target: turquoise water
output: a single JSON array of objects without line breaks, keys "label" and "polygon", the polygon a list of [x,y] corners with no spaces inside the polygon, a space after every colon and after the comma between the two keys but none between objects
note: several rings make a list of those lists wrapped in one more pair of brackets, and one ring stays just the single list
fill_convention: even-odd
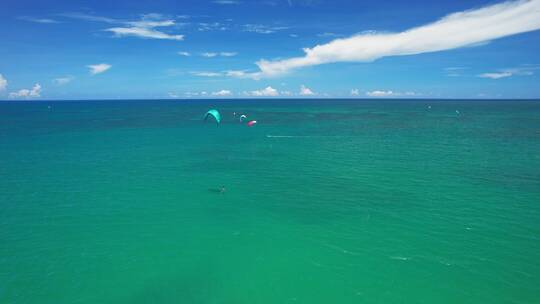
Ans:
[{"label": "turquoise water", "polygon": [[[146,101],[0,102],[0,303],[476,303],[540,303],[540,101],[432,101],[428,100],[340,101],[336,100],[270,101]],[[221,111],[223,123],[219,126],[201,121],[202,115],[213,106]],[[260,122],[252,129],[236,122],[232,112],[243,113]],[[218,193],[223,184],[227,192]]]}]

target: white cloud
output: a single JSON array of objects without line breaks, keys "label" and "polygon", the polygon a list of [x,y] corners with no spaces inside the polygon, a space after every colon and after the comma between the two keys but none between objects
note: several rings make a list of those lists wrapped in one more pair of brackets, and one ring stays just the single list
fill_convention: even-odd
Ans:
[{"label": "white cloud", "polygon": [[165,27],[172,26],[176,23],[172,20],[158,20],[163,17],[160,16],[162,15],[145,15],[145,16],[142,20],[138,21],[131,21],[126,23],[133,26],[133,27],[144,28]]},{"label": "white cloud", "polygon": [[37,82],[31,90],[30,93],[30,97],[40,97],[41,89],[41,85],[38,83]]},{"label": "white cloud", "polygon": [[214,0],[213,3],[223,5],[235,5],[240,4],[240,1],[232,0]]},{"label": "white cloud", "polygon": [[218,53],[212,52],[204,52],[206,53],[201,53],[201,56],[210,58],[215,57],[219,54]]},{"label": "white cloud", "polygon": [[16,92],[11,92],[9,95],[10,98],[33,98],[40,97],[41,89],[41,84],[37,83],[31,88],[33,89],[22,89]]},{"label": "white cloud", "polygon": [[497,73],[486,73],[480,74],[477,76],[483,78],[498,79],[512,76],[512,73],[508,72],[501,72]]},{"label": "white cloud", "polygon": [[315,94],[312,90],[308,88],[304,85],[301,85],[299,94],[303,96],[308,96],[315,95]]},{"label": "white cloud", "polygon": [[212,31],[216,30],[220,31],[224,31],[229,29],[230,28],[226,25],[218,22],[208,23],[200,22],[202,23],[198,23],[198,31]]},{"label": "white cloud", "polygon": [[153,14],[148,14],[142,15],[141,20],[135,21],[121,22],[127,26],[109,28],[104,30],[112,32],[118,37],[129,36],[133,36],[145,38],[175,40],[183,40],[185,35],[170,34],[154,29],[160,27],[170,27],[176,25],[175,21],[170,19],[166,19],[160,14],[151,13]]},{"label": "white cloud", "polygon": [[279,92],[275,89],[270,86],[267,87],[261,90],[256,90],[249,92],[249,95],[253,96],[262,97],[279,96]]},{"label": "white cloud", "polygon": [[4,78],[2,74],[0,74],[0,91],[2,91],[6,89],[8,84],[7,80]]},{"label": "white cloud", "polygon": [[540,29],[540,0],[531,0],[529,1],[509,1],[481,8],[451,14],[435,22],[398,33],[365,33],[342,39],[337,39],[326,44],[304,49],[305,56],[273,61],[261,60],[257,62],[260,72],[253,73],[251,77],[270,76],[276,76],[297,68],[337,62],[369,62],[383,57],[409,55],[448,50],[474,45],[507,36]]},{"label": "white cloud", "polygon": [[228,70],[230,71],[226,71],[226,76],[233,77],[241,78],[246,76],[246,72],[245,71],[237,70]]},{"label": "white cloud", "polygon": [[243,26],[243,31],[248,32],[252,32],[262,34],[268,34],[275,33],[275,32],[283,30],[288,29],[288,27],[282,26],[270,26],[259,24],[246,24],[244,25]]},{"label": "white cloud", "polygon": [[192,55],[188,52],[184,51],[180,51],[176,53],[179,55],[188,57]]},{"label": "white cloud", "polygon": [[366,95],[372,97],[408,97],[419,96],[423,94],[421,94],[410,91],[404,92],[395,92],[391,90],[383,91],[385,90],[376,90],[372,91],[366,92]]},{"label": "white cloud", "polygon": [[189,73],[196,76],[207,77],[223,77],[223,76],[239,78],[245,78],[250,77],[249,74],[244,71],[238,70],[230,70],[221,72],[203,71],[197,71],[191,72]]},{"label": "white cloud", "polygon": [[232,95],[232,92],[229,90],[219,90],[221,91],[213,92],[212,91],[212,95],[215,96],[228,96]]},{"label": "white cloud", "polygon": [[218,77],[223,76],[223,74],[216,72],[210,72],[203,71],[199,72],[190,72],[191,74],[195,76],[206,77]]},{"label": "white cloud", "polygon": [[392,91],[386,91],[374,90],[376,91],[366,92],[366,96],[367,95],[371,97],[383,97],[392,96],[396,94]]},{"label": "white cloud", "polygon": [[180,40],[184,40],[184,35],[172,35],[162,32],[146,27],[116,27],[112,28],[104,29],[107,31],[113,32],[116,36],[120,37],[125,36],[133,36],[147,38],[159,39]]},{"label": "white cloud", "polygon": [[184,95],[188,97],[192,97],[197,96],[200,94],[197,92],[185,92]]},{"label": "white cloud", "polygon": [[534,71],[540,69],[540,65],[532,65],[528,64],[530,65],[523,65],[519,67],[515,68],[505,69],[504,71],[512,73],[513,75],[524,76],[529,76],[534,74]]},{"label": "white cloud", "polygon": [[74,78],[71,76],[66,76],[68,77],[63,77],[54,79],[53,82],[58,85],[63,85],[67,84],[73,80]]},{"label": "white cloud", "polygon": [[[191,98],[192,97],[206,96],[209,94],[205,91],[200,91],[202,92],[185,92],[184,95]],[[221,92],[216,92],[214,93],[218,94]],[[224,91],[228,91],[226,90],[221,90]]]},{"label": "white cloud", "polygon": [[60,16],[88,21],[101,22],[112,24],[117,24],[120,26],[103,29],[106,31],[114,33],[116,37],[123,37],[130,36],[155,39],[180,40],[184,40],[184,35],[170,34],[154,29],[160,27],[171,27],[177,25],[174,19],[166,19],[160,14],[150,13],[152,14],[143,14],[140,20],[134,21],[124,21],[106,17],[96,16],[79,13],[68,13],[66,14],[61,14]]},{"label": "white cloud", "polygon": [[86,66],[90,69],[90,73],[93,75],[94,75],[105,72],[111,68],[111,65],[104,63],[100,63],[102,64],[88,65]]},{"label": "white cloud", "polygon": [[252,76],[248,72],[241,70],[228,70],[223,72],[223,76],[238,78],[251,78]]},{"label": "white cloud", "polygon": [[45,24],[49,24],[60,23],[59,21],[47,18],[36,18],[28,16],[22,16],[18,18],[18,19],[31,22]]},{"label": "white cloud", "polygon": [[498,79],[505,78],[513,76],[529,76],[534,74],[534,71],[540,69],[540,65],[532,65],[528,64],[530,65],[524,65],[514,68],[504,69],[497,72],[482,73],[476,76],[483,78]]},{"label": "white cloud", "polygon": [[110,24],[117,23],[122,23],[122,21],[111,18],[99,16],[97,16],[81,13],[71,12],[73,13],[67,13],[59,14],[59,16],[70,18],[83,20],[88,21],[97,22],[112,23]]},{"label": "white cloud", "polygon": [[359,94],[359,90],[357,89],[351,89],[350,94],[352,96],[358,96]]},{"label": "white cloud", "polygon": [[239,53],[235,52],[206,52],[199,54],[204,57],[211,58],[219,56],[224,57],[232,57],[237,55]]}]

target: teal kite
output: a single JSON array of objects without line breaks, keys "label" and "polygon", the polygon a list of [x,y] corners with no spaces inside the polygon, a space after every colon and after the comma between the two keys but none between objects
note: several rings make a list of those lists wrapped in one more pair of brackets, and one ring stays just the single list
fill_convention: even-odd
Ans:
[{"label": "teal kite", "polygon": [[204,116],[204,121],[206,121],[210,116],[213,117],[218,124],[221,122],[221,116],[219,112],[215,109],[210,109]]}]

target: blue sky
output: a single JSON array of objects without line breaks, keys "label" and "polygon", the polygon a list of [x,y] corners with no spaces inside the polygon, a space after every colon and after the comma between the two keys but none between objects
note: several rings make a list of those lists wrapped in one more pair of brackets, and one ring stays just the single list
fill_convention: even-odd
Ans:
[{"label": "blue sky", "polygon": [[540,98],[540,0],[522,1],[380,1],[302,0],[94,1],[47,1],[3,0],[0,11],[0,99],[186,98],[274,98],[278,97],[431,98]]}]

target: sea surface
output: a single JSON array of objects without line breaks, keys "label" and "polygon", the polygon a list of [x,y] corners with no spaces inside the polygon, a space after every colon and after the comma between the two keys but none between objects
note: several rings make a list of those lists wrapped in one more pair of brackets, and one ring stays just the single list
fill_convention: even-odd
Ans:
[{"label": "sea surface", "polygon": [[[502,100],[207,100],[185,101],[136,100],[132,101],[24,101],[0,103],[0,304],[116,303],[222,303],[227,304],[290,303],[540,303],[540,101]],[[205,112],[213,107],[221,111],[222,124],[201,120]],[[241,113],[258,122],[253,128],[237,121]]]}]

